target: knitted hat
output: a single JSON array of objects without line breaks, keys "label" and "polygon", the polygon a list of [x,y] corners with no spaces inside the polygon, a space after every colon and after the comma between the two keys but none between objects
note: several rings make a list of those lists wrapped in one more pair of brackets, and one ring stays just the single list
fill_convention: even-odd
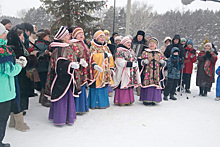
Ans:
[{"label": "knitted hat", "polygon": [[80,33],[84,33],[83,29],[81,27],[77,27],[73,30],[72,35],[73,39],[74,38]]},{"label": "knitted hat", "polygon": [[94,34],[93,39],[97,40],[101,35],[105,36],[104,32],[101,30],[99,30]]},{"label": "knitted hat", "polygon": [[121,41],[122,40],[121,36],[118,36],[114,38],[114,41],[119,40]]},{"label": "knitted hat", "polygon": [[206,43],[204,47],[209,46],[211,47],[209,48],[212,48],[212,44],[210,43]]},{"label": "knitted hat", "polygon": [[147,33],[146,32],[145,37],[150,36],[148,37],[152,37],[153,36],[149,33]]},{"label": "knitted hat", "polygon": [[102,31],[105,33],[108,33],[109,35],[109,31],[107,30]]},{"label": "knitted hat", "polygon": [[45,36],[50,35],[50,30],[48,29],[42,29],[38,31],[37,36],[39,40],[43,39]]},{"label": "knitted hat", "polygon": [[132,42],[132,39],[131,41],[130,37],[127,36],[125,37],[121,40],[120,44],[124,44],[123,45],[128,42]]},{"label": "knitted hat", "polygon": [[157,45],[155,46],[158,46],[158,39],[154,37],[153,37],[149,39],[149,43],[152,42],[153,42]]},{"label": "knitted hat", "polygon": [[191,44],[193,47],[193,41],[194,40],[190,39],[187,41],[187,45]]},{"label": "knitted hat", "polygon": [[12,22],[8,19],[3,19],[1,22],[4,26],[9,23],[10,23]]},{"label": "knitted hat", "polygon": [[54,35],[54,40],[61,40],[69,34],[69,31],[63,26],[61,26],[59,30],[55,36]]},{"label": "knitted hat", "polygon": [[1,22],[0,24],[0,35],[4,34],[4,33],[8,34],[8,32],[5,27]]},{"label": "knitted hat", "polygon": [[181,39],[180,43],[185,42],[187,42],[186,38],[181,38]]},{"label": "knitted hat", "polygon": [[164,43],[168,40],[170,40],[170,43],[172,41],[171,37],[167,36],[169,37],[167,37],[164,39]]},{"label": "knitted hat", "polygon": [[144,37],[145,36],[145,32],[141,30],[140,29],[137,33],[137,37],[138,35],[142,35]]}]

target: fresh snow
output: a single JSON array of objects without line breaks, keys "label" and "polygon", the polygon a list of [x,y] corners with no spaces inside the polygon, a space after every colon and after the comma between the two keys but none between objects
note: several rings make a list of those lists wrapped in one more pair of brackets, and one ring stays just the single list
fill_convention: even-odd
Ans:
[{"label": "fresh snow", "polygon": [[191,81],[191,88],[192,94],[188,94],[189,100],[184,93],[183,96],[177,95],[178,100],[174,101],[162,102],[155,106],[144,106],[139,100],[135,93],[135,103],[131,106],[120,107],[113,105],[113,97],[110,97],[110,108],[102,110],[90,110],[90,112],[82,116],[78,116],[73,126],[66,125],[62,127],[55,126],[48,120],[49,108],[42,107],[38,102],[38,97],[30,98],[30,106],[26,116],[24,116],[26,122],[30,128],[30,132],[21,132],[7,126],[6,134],[4,142],[8,142],[11,143],[12,147],[80,147],[148,147],[146,146],[155,147],[220,147],[220,101],[215,101],[215,91],[216,83],[213,84],[211,93],[208,93],[208,97],[198,97],[199,89],[195,84],[196,78],[196,72],[194,71]]}]

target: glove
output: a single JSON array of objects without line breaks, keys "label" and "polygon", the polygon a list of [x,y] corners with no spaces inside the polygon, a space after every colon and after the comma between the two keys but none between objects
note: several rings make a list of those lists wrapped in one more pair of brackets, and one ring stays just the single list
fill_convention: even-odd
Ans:
[{"label": "glove", "polygon": [[19,59],[16,59],[16,63],[20,64],[22,67],[22,68],[26,67],[27,63],[27,60],[24,56],[20,56]]},{"label": "glove", "polygon": [[191,58],[191,59],[195,57],[194,53],[190,58]]},{"label": "glove", "polygon": [[75,69],[79,69],[79,63],[77,62],[72,62],[71,64],[71,68]]},{"label": "glove", "polygon": [[143,60],[144,65],[145,64],[149,64],[149,62],[146,58],[145,60]]},{"label": "glove", "polygon": [[132,67],[138,67],[138,62],[133,62],[132,65]]},{"label": "glove", "polygon": [[103,72],[103,70],[99,65],[95,65],[94,68],[96,70],[100,72]]},{"label": "glove", "polygon": [[159,62],[161,65],[162,66],[166,65],[165,64],[165,61],[161,59]]},{"label": "glove", "polygon": [[84,67],[87,67],[88,65],[88,63],[84,60],[86,59],[80,59],[80,63],[78,63]]},{"label": "glove", "polygon": [[213,56],[211,54],[208,50],[206,53],[206,58],[209,59]]}]

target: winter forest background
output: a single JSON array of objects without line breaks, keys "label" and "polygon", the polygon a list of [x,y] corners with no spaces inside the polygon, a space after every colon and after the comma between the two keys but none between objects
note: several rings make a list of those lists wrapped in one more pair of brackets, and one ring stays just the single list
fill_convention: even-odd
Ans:
[{"label": "winter forest background", "polygon": [[[203,10],[189,11],[181,10],[169,11],[163,14],[159,14],[153,11],[153,7],[146,2],[142,2],[134,1],[131,7],[131,14],[130,33],[133,37],[138,30],[143,30],[146,32],[151,34],[156,37],[160,40],[160,47],[163,43],[162,42],[165,37],[168,36],[172,37],[176,34],[180,34],[180,36],[188,39],[192,38],[194,42],[196,48],[200,48],[203,42],[208,35],[210,41],[214,43],[219,49],[220,45],[220,11]],[[81,26],[82,28],[86,30],[86,37],[91,38],[94,32],[99,29],[105,29],[109,30],[111,35],[113,32],[113,13],[114,9],[112,6],[108,7],[105,3],[105,1],[90,1],[68,0],[50,1],[52,0],[40,0],[44,3],[41,7],[37,8],[31,8],[28,10],[23,9],[17,12],[18,17],[1,16],[1,10],[0,13],[0,20],[7,18],[11,20],[14,26],[15,25],[22,22],[28,22],[35,25],[40,29],[45,28],[50,28],[55,33],[58,27],[62,25],[69,27]],[[116,7],[115,22],[115,31],[123,36],[125,35],[126,17],[126,6],[124,7]]]}]

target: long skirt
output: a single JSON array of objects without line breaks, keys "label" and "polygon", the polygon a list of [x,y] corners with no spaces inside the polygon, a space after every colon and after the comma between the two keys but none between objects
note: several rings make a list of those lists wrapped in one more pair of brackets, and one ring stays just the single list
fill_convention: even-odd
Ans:
[{"label": "long skirt", "polygon": [[49,115],[49,119],[53,121],[54,125],[63,125],[68,124],[72,125],[76,119],[76,112],[74,98],[71,90],[69,89],[65,95],[59,100],[55,102],[51,102]]},{"label": "long skirt", "polygon": [[156,89],[156,87],[150,87],[146,88],[141,88],[140,99],[140,101],[145,102],[151,102],[158,103],[162,101],[161,93],[161,89]]},{"label": "long skirt", "polygon": [[75,97],[75,102],[76,112],[77,114],[81,114],[85,113],[89,111],[87,99],[86,89],[85,86],[82,86],[81,89],[81,95],[80,93],[79,97]]},{"label": "long skirt", "polygon": [[107,88],[91,88],[89,89],[88,102],[89,108],[94,109],[104,109],[110,106],[109,102],[108,91],[107,93]]},{"label": "long skirt", "polygon": [[132,104],[134,101],[134,97],[133,88],[124,89],[120,89],[118,87],[115,91],[114,102],[115,105],[120,105],[122,106],[128,104]]}]

